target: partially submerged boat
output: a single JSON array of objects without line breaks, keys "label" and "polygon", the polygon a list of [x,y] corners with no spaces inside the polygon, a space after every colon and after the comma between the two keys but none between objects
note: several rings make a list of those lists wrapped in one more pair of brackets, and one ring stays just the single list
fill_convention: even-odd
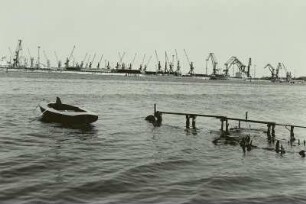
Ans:
[{"label": "partially submerged boat", "polygon": [[79,108],[79,107],[66,104],[63,104],[60,99],[60,98],[57,97],[56,103],[48,103],[44,101],[39,104],[40,109],[42,113],[42,120],[48,122],[55,122],[65,124],[89,124],[94,122],[98,120],[98,115],[84,109]]}]

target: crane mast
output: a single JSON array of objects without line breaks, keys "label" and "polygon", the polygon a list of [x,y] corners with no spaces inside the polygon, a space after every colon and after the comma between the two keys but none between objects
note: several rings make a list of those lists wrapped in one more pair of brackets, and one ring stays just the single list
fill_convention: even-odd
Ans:
[{"label": "crane mast", "polygon": [[217,70],[218,72],[217,65],[218,63],[216,58],[214,54],[215,53],[209,53],[209,55],[206,60],[206,75],[207,73],[208,65],[208,61],[211,60],[213,68],[212,76],[213,75],[217,75]]},{"label": "crane mast", "polygon": [[129,65],[129,69],[131,70],[134,64],[137,54],[136,52],[134,56],[134,57],[130,64]]},{"label": "crane mast", "polygon": [[46,60],[47,68],[50,68],[51,67],[50,60],[49,60],[45,51],[44,49],[43,52],[43,53]]},{"label": "crane mast", "polygon": [[32,57],[30,51],[28,47],[27,51],[28,49],[28,54],[30,58],[30,68],[34,68],[34,57]]},{"label": "crane mast", "polygon": [[284,68],[282,67],[282,63],[278,63],[277,67],[275,71],[275,78],[278,79],[279,79],[279,73],[280,69]]},{"label": "crane mast", "polygon": [[17,68],[20,67],[20,53],[22,49],[22,40],[18,40],[17,49],[16,47],[15,56],[13,59],[13,68]]},{"label": "crane mast", "polygon": [[142,71],[143,70],[143,66],[146,56],[146,54],[144,54],[142,61],[140,65],[139,70]]},{"label": "crane mast", "polygon": [[162,68],[161,63],[158,57],[157,51],[155,49],[155,54],[158,65],[157,63],[157,72],[162,72]]},{"label": "crane mast", "polygon": [[194,73],[194,67],[193,62],[190,62],[189,58],[185,49],[184,48],[184,52],[187,59],[188,63],[190,67],[190,69],[188,73],[188,74],[193,75]]},{"label": "crane mast", "polygon": [[72,50],[68,58],[66,59],[65,66],[67,69],[69,67],[69,63],[71,59],[71,58],[73,55],[75,49],[75,45],[74,45]]},{"label": "crane mast", "polygon": [[251,77],[250,70],[252,63],[252,61],[250,57],[249,60],[247,68],[247,77]]},{"label": "crane mast", "polygon": [[180,75],[181,73],[181,69],[180,62],[176,48],[175,51],[177,64],[176,75]]},{"label": "crane mast", "polygon": [[169,69],[168,71],[168,59],[167,52],[165,52],[165,62],[164,73],[168,73]]},{"label": "crane mast", "polygon": [[92,60],[89,64],[89,68],[91,68],[96,56],[96,53],[95,53]]},{"label": "crane mast", "polygon": [[152,56],[153,55],[151,55],[148,60],[144,67],[143,71],[147,71],[146,70],[151,60]]},{"label": "crane mast", "polygon": [[104,55],[102,53],[102,55],[97,65],[98,70],[100,67],[100,65]]},{"label": "crane mast", "polygon": [[83,68],[84,64],[85,61],[88,55],[88,53],[86,53],[83,59],[80,64],[80,67]]}]

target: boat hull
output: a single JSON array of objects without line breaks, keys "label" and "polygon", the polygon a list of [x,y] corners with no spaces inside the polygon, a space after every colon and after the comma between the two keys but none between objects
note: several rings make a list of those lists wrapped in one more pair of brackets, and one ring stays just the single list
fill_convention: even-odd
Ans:
[{"label": "boat hull", "polygon": [[83,112],[71,112],[59,111],[52,108],[48,107],[48,104],[44,105],[40,105],[40,109],[42,113],[42,115],[41,119],[46,122],[53,122],[65,124],[89,124],[94,122],[97,121],[98,117],[98,116],[92,113],[83,110]]}]

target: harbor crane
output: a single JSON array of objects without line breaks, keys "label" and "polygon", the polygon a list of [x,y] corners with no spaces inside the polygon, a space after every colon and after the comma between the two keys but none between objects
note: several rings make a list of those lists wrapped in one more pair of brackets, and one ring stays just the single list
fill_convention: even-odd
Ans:
[{"label": "harbor crane", "polygon": [[151,60],[152,56],[153,55],[151,55],[148,60],[146,64],[144,66],[143,71],[146,71],[149,64]]},{"label": "harbor crane", "polygon": [[250,71],[252,63],[252,59],[250,57],[249,60],[247,68],[247,74],[246,72],[247,76],[247,77],[251,77]]},{"label": "harbor crane", "polygon": [[83,68],[84,65],[84,61],[85,62],[88,55],[88,53],[86,53],[83,59],[80,64],[80,68]]},{"label": "harbor crane", "polygon": [[[123,52],[122,56],[120,52],[118,52],[119,60],[119,62],[117,62],[116,69],[120,69],[122,66],[123,59],[126,53],[124,52]],[[125,68],[123,65],[123,70]]]},{"label": "harbor crane", "polygon": [[137,54],[136,52],[134,56],[134,57],[130,64],[129,65],[129,70],[131,70],[134,64]]},{"label": "harbor crane", "polygon": [[155,49],[155,54],[158,65],[157,63],[157,72],[162,72],[161,67],[162,69],[161,64],[161,63],[158,57],[157,51]]},{"label": "harbor crane", "polygon": [[247,76],[248,77],[250,76],[249,72],[249,68],[251,65],[251,59],[249,59],[248,71],[246,71],[246,65],[243,64],[237,57],[233,56],[225,63],[225,69],[224,71],[226,76],[230,75],[228,73],[230,68],[234,65],[236,65],[241,73],[245,73]]},{"label": "harbor crane", "polygon": [[177,67],[175,73],[177,75],[181,75],[181,69],[180,62],[177,51],[175,48],[175,54],[177,63]]},{"label": "harbor crane", "polygon": [[103,58],[103,53],[97,65],[98,70],[100,67],[101,62]]},{"label": "harbor crane", "polygon": [[22,50],[22,40],[18,40],[17,49],[16,47],[15,56],[13,59],[13,68],[17,68],[20,67],[20,53]]},{"label": "harbor crane", "polygon": [[193,75],[194,73],[194,67],[193,62],[190,62],[189,58],[185,49],[184,48],[184,52],[187,59],[188,63],[190,67],[190,69],[188,73],[188,74]]},{"label": "harbor crane", "polygon": [[92,60],[89,64],[89,69],[91,69],[91,68],[96,56],[96,54],[95,52]]},{"label": "harbor crane", "polygon": [[38,46],[37,49],[38,47],[38,54],[36,67],[39,68],[40,68],[40,48],[42,47]]},{"label": "harbor crane", "polygon": [[165,62],[164,73],[168,73],[168,59],[167,52],[165,52]]},{"label": "harbor crane", "polygon": [[8,47],[10,54],[10,59],[9,63],[11,66],[11,63],[13,55],[12,51],[10,47]]},{"label": "harbor crane", "polygon": [[209,55],[206,60],[206,74],[207,76],[208,65],[208,61],[211,60],[212,64],[212,66],[213,70],[212,75],[217,75],[218,69],[217,70],[217,65],[218,63],[214,53],[209,53]]},{"label": "harbor crane", "polygon": [[47,68],[50,68],[51,67],[50,62],[50,60],[49,60],[45,51],[44,49],[43,52],[46,62],[47,66]]},{"label": "harbor crane", "polygon": [[54,53],[57,63],[58,68],[61,68],[61,59],[60,61],[57,55],[56,51],[54,51]]},{"label": "harbor crane", "polygon": [[30,68],[34,68],[34,56],[33,58],[30,52],[29,48],[26,50],[28,50],[28,54],[30,58]]},{"label": "harbor crane", "polygon": [[289,82],[291,81],[292,77],[292,73],[287,70],[286,66],[282,63],[280,64],[282,64],[282,68],[285,70],[286,74],[286,81]]},{"label": "harbor crane", "polygon": [[88,58],[85,65],[85,68],[88,68],[90,62],[91,56],[91,54],[89,54]]},{"label": "harbor crane", "polygon": [[75,45],[74,45],[72,50],[69,56],[66,60],[65,65],[66,68],[69,67],[69,63],[73,55],[75,49]]},{"label": "harbor crane", "polygon": [[167,59],[169,66],[169,73],[172,74],[174,73],[174,55],[172,55],[172,61],[170,62],[168,57],[167,55]]},{"label": "harbor crane", "polygon": [[264,69],[268,68],[270,70],[271,74],[271,79],[273,79],[274,81],[275,77],[275,69],[271,64],[267,64],[264,68]]},{"label": "harbor crane", "polygon": [[143,66],[146,56],[146,55],[145,53],[141,64],[140,65],[139,70],[142,71],[143,70]]},{"label": "harbor crane", "polygon": [[229,58],[225,64],[225,67],[224,72],[225,76],[229,76],[229,69],[232,65],[236,59],[236,58],[237,57],[233,56]]}]

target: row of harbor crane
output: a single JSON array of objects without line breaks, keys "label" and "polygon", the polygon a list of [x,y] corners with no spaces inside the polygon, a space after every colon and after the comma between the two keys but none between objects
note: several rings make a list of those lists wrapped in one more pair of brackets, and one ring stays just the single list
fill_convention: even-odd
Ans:
[{"label": "row of harbor crane", "polygon": [[[223,70],[219,68],[217,67],[218,63],[214,53],[209,53],[209,54],[206,60],[206,74],[207,72],[209,59],[211,61],[212,65],[212,75],[217,76],[215,75],[220,75],[229,76],[229,70],[236,65],[239,71],[238,73],[241,74],[245,74],[247,78],[251,77],[250,73],[251,63],[251,58],[249,58],[249,61],[247,66],[242,63],[237,57],[233,56],[228,59],[224,65],[225,65],[225,68]],[[220,72],[221,70],[221,74]],[[240,75],[239,77],[241,77]],[[223,71],[223,74],[222,72]]]},{"label": "row of harbor crane", "polygon": [[272,81],[276,81],[280,80],[280,75],[279,77],[280,70],[284,70],[286,74],[286,78],[285,78],[288,83],[292,78],[292,76],[291,72],[288,71],[286,67],[283,63],[279,62],[277,65],[277,66],[275,69],[271,64],[267,64],[264,68],[266,69],[267,68],[270,70],[271,74],[271,79]]},{"label": "row of harbor crane", "polygon": [[[251,57],[249,58],[247,66],[235,56],[230,57],[224,64],[224,69],[218,67],[218,62],[214,53],[210,53],[206,59],[206,76],[230,76],[229,71],[231,69],[237,68],[236,77],[241,77],[243,76],[249,78],[251,77],[250,71],[252,63]],[[9,63],[12,68],[28,67],[35,68],[39,68],[43,67],[47,68],[51,68],[51,62],[44,50],[43,53],[45,60],[45,64],[41,62],[40,55],[40,46],[38,46],[38,50],[36,64],[34,58],[31,54],[28,48],[28,52],[30,63],[28,66],[28,58],[21,54],[22,49],[22,40],[18,40],[18,43],[14,55],[12,53],[10,47],[11,59],[13,55],[13,61]],[[171,56],[166,51],[164,57],[164,65],[163,67],[156,49],[155,52],[156,63],[156,74],[166,74],[181,75],[181,62],[176,48]],[[90,54],[86,53],[83,59],[80,63],[75,63],[74,52],[76,47],[74,45],[71,51],[64,63],[64,67],[62,67],[62,63],[59,59],[56,52],[53,53],[57,62],[57,68],[59,69],[73,67],[80,69],[94,69],[93,65],[97,56],[95,52],[92,56]],[[114,68],[111,67],[109,61],[105,60],[105,69],[124,70],[132,70],[138,53],[135,53],[132,59],[129,63],[124,63],[124,57],[126,56],[126,52],[118,52],[118,60]],[[271,64],[268,64],[263,68],[268,69],[271,73],[271,80],[275,81],[280,79],[279,72],[283,69],[286,73],[286,79],[288,82],[291,78],[291,72],[289,72],[283,63],[278,63],[275,69]],[[153,56],[152,54],[147,58],[146,54],[144,54],[138,70],[142,72],[146,72]],[[189,66],[188,75],[195,75],[195,71],[194,63],[190,60],[186,50],[184,48],[184,53]],[[103,54],[102,54],[95,68],[100,70]],[[209,61],[211,63],[212,69],[212,73],[208,74]],[[71,61],[73,62],[71,66]]]}]

